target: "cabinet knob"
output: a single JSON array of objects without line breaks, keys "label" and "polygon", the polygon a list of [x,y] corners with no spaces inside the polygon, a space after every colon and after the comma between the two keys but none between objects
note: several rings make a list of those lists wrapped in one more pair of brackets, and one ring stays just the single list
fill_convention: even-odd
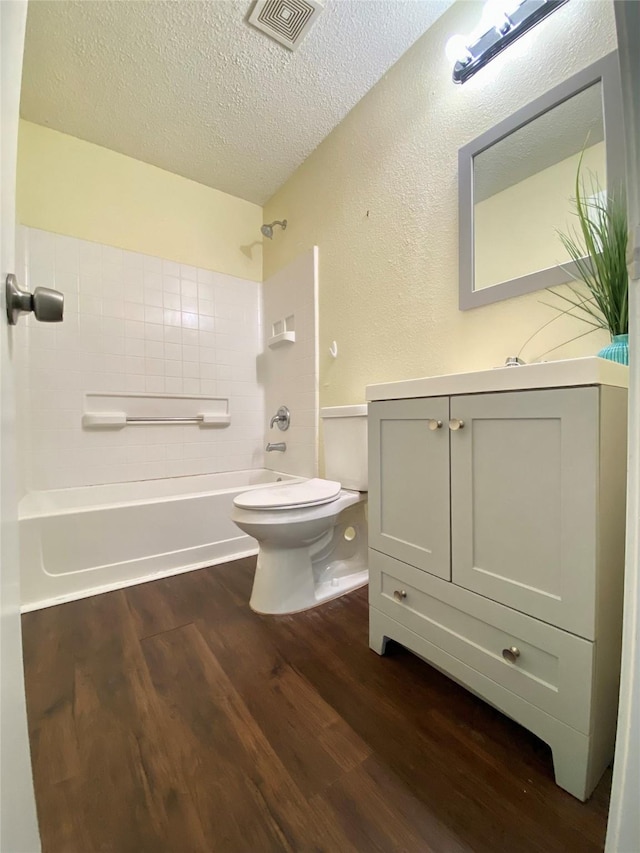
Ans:
[{"label": "cabinet knob", "polygon": [[396,600],[400,602],[407,598],[407,592],[404,590],[395,590],[393,594],[393,595]]},{"label": "cabinet knob", "polygon": [[428,428],[433,431],[442,428],[443,424],[441,420],[431,419],[429,419],[428,424]]},{"label": "cabinet knob", "polygon": [[456,431],[464,427],[464,421],[460,419],[454,418],[449,420],[449,430]]},{"label": "cabinet knob", "polygon": [[510,648],[506,648],[502,650],[502,655],[505,660],[513,664],[515,664],[520,655],[520,650],[515,646],[511,646]]}]

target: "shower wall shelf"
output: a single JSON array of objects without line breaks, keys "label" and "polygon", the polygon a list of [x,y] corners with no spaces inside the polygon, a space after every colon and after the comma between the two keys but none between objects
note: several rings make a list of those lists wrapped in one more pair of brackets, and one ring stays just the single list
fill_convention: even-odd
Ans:
[{"label": "shower wall shelf", "polygon": [[223,427],[229,425],[231,421],[228,398],[193,395],[145,394],[125,393],[104,393],[100,394],[86,393],[85,399],[84,413],[82,417],[82,427],[89,429],[120,429],[129,425],[145,425],[164,424],[187,425],[191,424],[203,427]]},{"label": "shower wall shelf", "polygon": [[272,324],[271,335],[267,341],[268,347],[273,348],[289,343],[294,343],[296,339],[295,332],[295,316],[292,314],[276,321]]},{"label": "shower wall shelf", "polygon": [[268,346],[271,348],[275,348],[286,343],[294,343],[296,339],[295,331],[285,331],[272,336],[268,340]]}]

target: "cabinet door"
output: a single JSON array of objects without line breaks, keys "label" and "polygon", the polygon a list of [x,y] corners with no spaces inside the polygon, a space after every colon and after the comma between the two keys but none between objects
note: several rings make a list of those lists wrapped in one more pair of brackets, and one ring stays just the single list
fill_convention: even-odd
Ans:
[{"label": "cabinet door", "polygon": [[[450,580],[450,521],[448,397],[376,402],[369,404],[369,545],[375,549],[445,579]],[[439,423],[443,425],[431,430]]]},{"label": "cabinet door", "polygon": [[591,640],[593,635],[596,553],[596,524],[598,465],[599,390],[593,387],[452,397],[451,417],[464,421],[463,428],[451,433],[452,550],[452,580],[459,585]]}]

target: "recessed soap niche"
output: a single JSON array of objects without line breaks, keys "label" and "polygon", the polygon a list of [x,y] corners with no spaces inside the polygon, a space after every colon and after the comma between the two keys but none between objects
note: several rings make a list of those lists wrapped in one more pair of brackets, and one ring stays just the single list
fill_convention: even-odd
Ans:
[{"label": "recessed soap niche", "polygon": [[288,343],[294,343],[296,338],[295,333],[295,317],[293,314],[278,320],[273,323],[271,329],[271,334],[267,342],[269,347],[272,348]]}]

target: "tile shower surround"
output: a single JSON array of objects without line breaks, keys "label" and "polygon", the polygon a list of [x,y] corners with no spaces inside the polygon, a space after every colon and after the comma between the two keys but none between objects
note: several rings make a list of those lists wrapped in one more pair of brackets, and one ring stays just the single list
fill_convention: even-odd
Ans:
[{"label": "tile shower surround", "polygon": [[[19,392],[18,405],[26,490],[38,490],[262,467],[265,412],[258,357],[261,350],[261,284],[157,258],[22,226],[19,233],[18,256],[24,257],[24,286],[31,290],[38,285],[55,287],[65,294],[65,319],[61,325],[35,323],[31,315],[22,321],[15,334]],[[195,425],[130,426],[118,431],[82,430],[80,421],[86,392],[151,392],[229,396],[232,422],[228,428],[201,428]]]}]

